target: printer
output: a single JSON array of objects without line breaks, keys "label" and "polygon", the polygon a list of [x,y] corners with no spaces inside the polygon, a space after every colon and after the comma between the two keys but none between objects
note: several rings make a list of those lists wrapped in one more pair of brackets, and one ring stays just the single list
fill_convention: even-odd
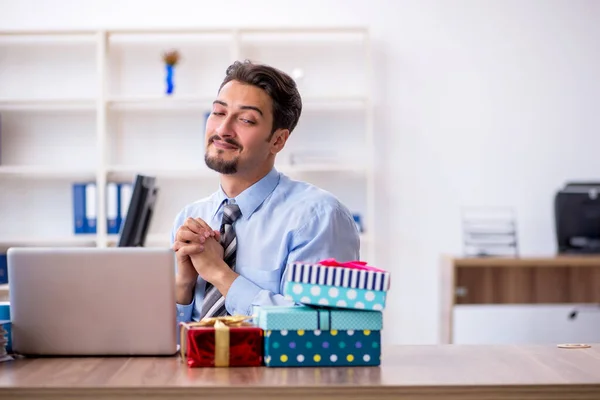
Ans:
[{"label": "printer", "polygon": [[556,240],[559,254],[600,254],[600,183],[571,182],[566,184],[563,188],[556,193],[554,205]]}]

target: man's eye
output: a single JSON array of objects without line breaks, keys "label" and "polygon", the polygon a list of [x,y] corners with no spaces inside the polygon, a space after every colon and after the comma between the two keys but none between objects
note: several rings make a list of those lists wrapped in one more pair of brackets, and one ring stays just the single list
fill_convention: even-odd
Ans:
[{"label": "man's eye", "polygon": [[216,115],[223,115],[225,114],[221,112],[217,112],[215,111],[211,114]]},{"label": "man's eye", "polygon": [[241,119],[241,121],[247,124],[255,124],[255,122],[247,119]]}]

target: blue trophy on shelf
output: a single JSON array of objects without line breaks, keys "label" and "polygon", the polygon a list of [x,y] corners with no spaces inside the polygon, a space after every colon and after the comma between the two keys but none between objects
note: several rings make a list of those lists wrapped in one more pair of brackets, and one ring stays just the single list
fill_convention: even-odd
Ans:
[{"label": "blue trophy on shelf", "polygon": [[180,55],[176,50],[172,50],[167,52],[163,54],[163,61],[165,62],[166,76],[166,95],[172,95],[174,91],[174,71],[176,66],[180,59]]}]

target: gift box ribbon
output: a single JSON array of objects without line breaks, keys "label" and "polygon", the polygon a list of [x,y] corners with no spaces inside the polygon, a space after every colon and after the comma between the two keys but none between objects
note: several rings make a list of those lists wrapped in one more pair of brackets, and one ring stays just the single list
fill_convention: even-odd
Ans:
[{"label": "gift box ribbon", "polygon": [[328,309],[316,308],[317,314],[317,329],[319,330],[323,330],[327,331],[331,329],[331,313]]},{"label": "gift box ribbon", "polygon": [[214,327],[215,331],[215,367],[228,367],[230,356],[229,352],[230,348],[230,334],[229,336],[230,327],[251,326],[246,320],[251,319],[251,316],[225,316],[219,317],[205,318],[198,322],[188,323],[181,323],[180,340],[181,358],[186,361],[185,334],[186,329],[192,329],[198,327],[205,328]]},{"label": "gift box ribbon", "polygon": [[331,259],[326,259],[318,262],[317,264],[326,266],[339,267],[344,267],[352,269],[364,270],[365,271],[380,272],[384,273],[385,271],[368,265],[366,262],[357,260],[346,262],[341,263],[333,258],[329,258]]}]

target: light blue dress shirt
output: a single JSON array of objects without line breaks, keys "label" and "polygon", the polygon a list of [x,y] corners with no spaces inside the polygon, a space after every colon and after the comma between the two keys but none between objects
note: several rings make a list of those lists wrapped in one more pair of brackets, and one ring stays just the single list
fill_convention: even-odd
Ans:
[{"label": "light blue dress shirt", "polygon": [[[215,230],[220,228],[225,200],[237,203],[242,215],[234,224],[237,239],[236,272],[241,275],[232,283],[225,300],[225,305],[229,314],[251,315],[253,305],[290,305],[294,303],[282,296],[286,265],[295,261],[314,262],[329,258],[345,261],[358,260],[360,251],[359,232],[349,210],[330,193],[308,183],[293,180],[273,168],[267,175],[233,199],[228,199],[222,188],[210,196],[186,206],[176,217],[171,235],[171,245],[178,229],[188,217],[201,218]],[[205,291],[205,281],[198,277],[192,302],[188,305],[177,304],[177,322],[198,321]]]}]

